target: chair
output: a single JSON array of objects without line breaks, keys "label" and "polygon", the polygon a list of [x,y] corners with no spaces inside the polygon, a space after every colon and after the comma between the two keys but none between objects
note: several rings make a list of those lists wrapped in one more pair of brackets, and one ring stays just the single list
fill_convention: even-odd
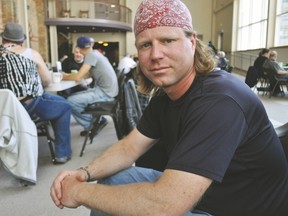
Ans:
[{"label": "chair", "polygon": [[279,77],[273,69],[268,69],[264,68],[264,72],[267,76],[269,81],[270,87],[270,92],[269,97],[275,95],[275,91],[278,91],[283,96],[285,95],[283,87],[283,85],[285,85],[287,89],[287,79]]},{"label": "chair", "polygon": [[287,160],[288,162],[288,123],[286,123],[276,128],[275,129],[276,133],[280,140],[284,150]]},{"label": "chair", "polygon": [[263,72],[260,76],[259,78],[258,76],[258,83],[260,83],[260,85],[257,84],[256,87],[258,93],[261,92],[266,95],[271,92],[270,87],[270,82],[268,77],[267,72],[263,71]]},{"label": "chair", "polygon": [[275,91],[278,87],[280,88],[280,92],[282,96],[285,96],[285,92],[283,86],[283,85],[286,86],[287,90],[288,89],[287,84],[287,79],[283,78],[280,77],[274,74],[274,76],[273,74],[275,81],[276,79],[276,82],[273,89],[272,90],[271,95],[270,93],[270,98],[272,94],[273,97]]},{"label": "chair", "polygon": [[[122,72],[118,72],[118,82],[119,92],[118,94],[113,101],[105,102],[98,102],[88,105],[82,113],[83,114],[92,114],[92,119],[89,127],[88,128],[89,134],[88,132],[86,136],[80,153],[80,157],[82,157],[89,137],[90,137],[90,144],[92,143],[95,135],[92,130],[95,124],[97,125],[102,115],[108,115],[112,117],[114,124],[118,140],[119,139],[121,139],[124,135],[122,131],[124,129],[120,127],[123,126],[123,120],[122,118],[124,110],[122,109],[124,101],[123,102],[124,94],[123,88],[125,79],[125,74]],[[95,128],[95,131],[97,131],[97,128]]]},{"label": "chair", "polygon": [[229,65],[227,65],[227,72],[232,73],[232,72],[234,68],[233,66]]},{"label": "chair", "polygon": [[47,139],[47,141],[49,148],[53,164],[54,162],[55,164],[55,154],[54,145],[55,141],[51,134],[49,130],[50,122],[45,120],[41,120],[40,118],[34,118],[36,119],[32,119],[36,125],[37,131],[38,136],[45,136]]}]

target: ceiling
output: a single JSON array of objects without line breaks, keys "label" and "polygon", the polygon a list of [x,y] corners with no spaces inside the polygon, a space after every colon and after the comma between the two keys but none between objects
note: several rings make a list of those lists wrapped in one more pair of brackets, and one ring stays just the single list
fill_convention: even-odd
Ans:
[{"label": "ceiling", "polygon": [[45,24],[48,26],[57,26],[57,30],[60,32],[67,33],[85,33],[90,32],[88,33],[99,32],[127,32],[127,31],[131,32],[132,30],[132,26],[126,23],[121,22],[102,19],[98,19],[68,18],[50,18],[45,20]]}]

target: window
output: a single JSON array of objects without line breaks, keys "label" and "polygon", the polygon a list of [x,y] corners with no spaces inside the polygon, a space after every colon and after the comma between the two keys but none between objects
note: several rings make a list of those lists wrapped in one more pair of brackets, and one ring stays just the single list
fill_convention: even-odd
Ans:
[{"label": "window", "polygon": [[239,12],[238,35],[238,39],[237,50],[243,50],[254,49],[266,47],[266,42],[267,34],[266,36],[267,28],[268,6],[268,0],[239,0]]},{"label": "window", "polygon": [[276,20],[275,39],[275,46],[281,46],[288,45],[288,27],[287,29],[288,23],[288,0],[277,0],[277,9]]}]

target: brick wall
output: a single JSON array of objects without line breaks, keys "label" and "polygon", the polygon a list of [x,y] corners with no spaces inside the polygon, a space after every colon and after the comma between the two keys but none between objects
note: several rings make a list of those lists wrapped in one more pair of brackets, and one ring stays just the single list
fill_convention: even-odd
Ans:
[{"label": "brick wall", "polygon": [[[38,51],[42,56],[45,61],[49,61],[49,56],[48,37],[47,28],[44,22],[45,20],[45,5],[44,0],[28,0],[27,2],[28,6],[27,10],[28,18],[29,33],[26,37],[30,39],[30,47]],[[9,0],[0,0],[0,32],[3,32],[6,23],[11,22],[20,23],[19,20],[20,18],[23,23],[23,17],[16,17],[16,13],[19,9],[17,4],[13,1]]]},{"label": "brick wall", "polygon": [[47,28],[44,22],[45,22],[45,17],[46,13],[45,8],[45,4],[44,0],[29,0],[27,1],[28,7],[28,18],[29,32],[30,44],[31,48],[35,49],[36,50],[40,53],[45,61],[50,61],[49,58],[48,36]]}]

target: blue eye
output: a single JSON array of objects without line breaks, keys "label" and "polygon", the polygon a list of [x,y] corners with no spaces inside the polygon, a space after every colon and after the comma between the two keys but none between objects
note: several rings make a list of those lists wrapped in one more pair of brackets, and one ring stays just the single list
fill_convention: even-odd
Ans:
[{"label": "blue eye", "polygon": [[167,39],[163,42],[166,43],[171,43],[175,41],[174,39]]},{"label": "blue eye", "polygon": [[151,44],[149,43],[145,43],[141,45],[140,44],[140,49],[143,48],[147,48],[151,47]]}]

